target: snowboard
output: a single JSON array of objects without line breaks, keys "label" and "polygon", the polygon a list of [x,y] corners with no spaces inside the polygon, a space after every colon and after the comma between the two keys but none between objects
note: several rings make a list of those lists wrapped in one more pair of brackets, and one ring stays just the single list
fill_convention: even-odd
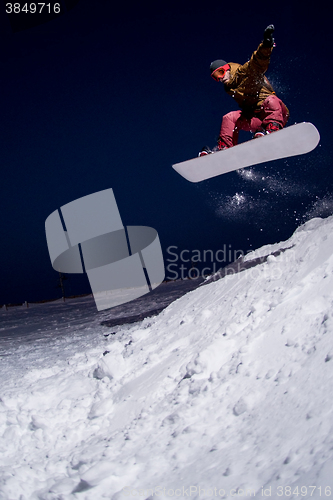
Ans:
[{"label": "snowboard", "polygon": [[175,170],[186,179],[191,182],[198,182],[223,174],[246,167],[274,160],[307,153],[313,150],[319,142],[320,138],[319,132],[313,124],[308,122],[303,122],[285,128],[267,135],[245,142],[225,150],[192,159],[172,165]]}]

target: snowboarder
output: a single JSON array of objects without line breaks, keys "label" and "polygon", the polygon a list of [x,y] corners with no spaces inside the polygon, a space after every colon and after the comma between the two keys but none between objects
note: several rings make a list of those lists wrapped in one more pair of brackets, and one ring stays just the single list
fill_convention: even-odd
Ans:
[{"label": "snowboarder", "polygon": [[[218,143],[214,150],[223,150],[238,144],[239,129],[252,132],[255,139],[283,128],[286,124],[289,116],[289,110],[281,100],[277,97],[275,92],[265,75],[269,65],[271,53],[275,45],[273,36],[274,26],[270,24],[264,31],[263,41],[252,55],[250,60],[243,65],[222,60],[216,60],[211,63],[210,70],[213,79],[224,84],[225,91],[234,98],[241,110],[230,112],[223,116]],[[198,155],[202,156],[212,152],[206,145]]]}]

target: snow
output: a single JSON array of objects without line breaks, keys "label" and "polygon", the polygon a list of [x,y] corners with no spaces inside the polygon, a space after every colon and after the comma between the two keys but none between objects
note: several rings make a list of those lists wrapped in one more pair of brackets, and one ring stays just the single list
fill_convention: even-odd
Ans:
[{"label": "snow", "polygon": [[97,312],[91,297],[21,308],[0,309],[1,369],[0,435],[1,465],[0,498],[6,500],[40,500],[150,498],[190,497],[194,499],[216,497],[329,498],[333,490],[333,416],[331,398],[333,386],[333,216],[326,219],[313,219],[300,227],[288,241],[262,247],[246,256],[246,263],[258,259],[259,265],[201,286],[174,301],[157,316],[135,323],[108,328],[99,324],[111,316],[113,311]]}]

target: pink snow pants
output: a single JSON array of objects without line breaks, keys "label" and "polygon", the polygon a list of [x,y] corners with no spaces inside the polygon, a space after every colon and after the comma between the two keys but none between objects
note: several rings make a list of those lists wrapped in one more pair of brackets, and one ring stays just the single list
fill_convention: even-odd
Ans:
[{"label": "pink snow pants", "polygon": [[281,125],[282,129],[286,125],[289,115],[288,109],[280,99],[276,95],[271,95],[263,102],[259,110],[254,113],[253,116],[244,116],[241,110],[234,111],[230,112],[223,117],[221,126],[219,142],[228,147],[238,144],[238,140],[239,130],[249,131],[253,133],[261,127],[265,127],[269,122],[276,122]]}]

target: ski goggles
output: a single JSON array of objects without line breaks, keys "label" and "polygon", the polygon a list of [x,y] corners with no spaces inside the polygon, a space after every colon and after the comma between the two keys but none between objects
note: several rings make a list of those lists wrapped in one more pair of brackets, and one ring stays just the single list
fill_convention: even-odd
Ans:
[{"label": "ski goggles", "polygon": [[[219,79],[224,77],[225,73],[230,69],[230,65],[228,64],[226,64],[222,66],[215,69],[213,73],[211,74],[212,78],[216,81],[219,81]],[[218,73],[218,74],[215,73],[219,72]]]}]

